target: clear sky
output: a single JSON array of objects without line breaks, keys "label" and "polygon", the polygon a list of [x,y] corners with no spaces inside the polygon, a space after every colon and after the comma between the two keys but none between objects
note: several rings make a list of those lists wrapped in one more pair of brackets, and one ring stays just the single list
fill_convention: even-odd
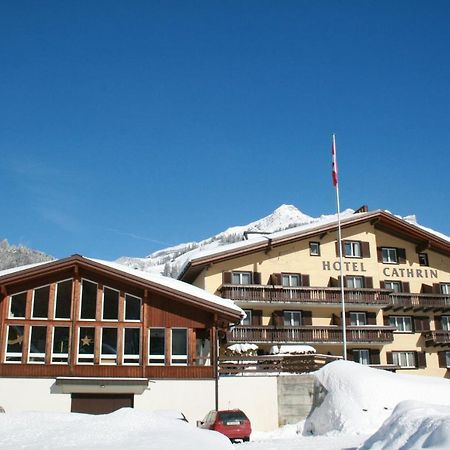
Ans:
[{"label": "clear sky", "polygon": [[331,133],[336,132],[342,210],[368,204],[371,210],[381,208],[402,215],[415,213],[420,223],[450,236],[449,204],[450,128],[450,1],[334,0],[113,1],[80,0],[48,1],[1,0],[0,9],[0,238],[33,247],[59,258],[75,253],[109,260],[122,256],[143,256],[169,245],[203,239],[233,225],[240,225],[261,218],[283,203],[294,204],[308,216],[335,213],[335,193],[331,181]]}]

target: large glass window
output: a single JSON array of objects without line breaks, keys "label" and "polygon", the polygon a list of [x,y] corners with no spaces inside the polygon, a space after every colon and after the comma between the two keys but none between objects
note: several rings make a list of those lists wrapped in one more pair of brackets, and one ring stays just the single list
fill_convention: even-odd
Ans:
[{"label": "large glass window", "polygon": [[360,276],[346,276],[345,279],[347,288],[360,289],[364,287],[364,278]]},{"label": "large glass window", "polygon": [[23,341],[24,331],[24,327],[20,326],[10,325],[8,328],[7,346],[6,351],[6,355],[5,362],[21,362],[22,356]]},{"label": "large glass window", "polygon": [[367,317],[365,312],[350,312],[350,325],[353,326],[363,326],[367,325]]},{"label": "large glass window", "polygon": [[104,287],[103,292],[103,311],[102,316],[103,320],[118,320],[119,296],[119,291],[106,287]]},{"label": "large glass window", "polygon": [[352,350],[353,356],[353,361],[361,364],[368,365],[370,364],[369,354],[369,350],[367,349],[354,349]]},{"label": "large glass window", "polygon": [[81,311],[80,315],[81,319],[95,320],[96,316],[97,287],[97,284],[84,279],[82,282]]},{"label": "large glass window", "polygon": [[78,350],[78,363],[91,364],[94,362],[95,336],[95,327],[79,327]]},{"label": "large glass window", "polygon": [[393,358],[393,362],[394,364],[404,368],[415,368],[416,366],[416,361],[415,352],[410,351],[412,352],[393,352],[392,354]]},{"label": "large glass window", "polygon": [[43,326],[32,326],[30,332],[30,341],[28,361],[31,363],[45,363],[46,339],[47,331],[47,327]]},{"label": "large glass window", "polygon": [[446,295],[450,295],[450,284],[448,283],[444,283],[440,284],[440,290],[442,294]]},{"label": "large glass window", "polygon": [[69,327],[54,327],[53,332],[52,358],[52,363],[68,363],[69,347],[69,335],[70,331]]},{"label": "large glass window", "polygon": [[397,292],[397,293],[402,291],[401,284],[401,282],[397,281],[385,281],[384,284],[386,289],[389,289],[393,291],[393,292]]},{"label": "large glass window", "polygon": [[344,256],[349,257],[361,257],[361,243],[358,241],[345,241],[344,244]]},{"label": "large glass window", "polygon": [[301,312],[299,311],[283,311],[284,326],[300,326],[301,324]]},{"label": "large glass window", "polygon": [[241,321],[241,325],[250,326],[252,325],[252,310],[248,309],[244,309],[245,314],[246,312],[246,317]]},{"label": "large glass window", "polygon": [[411,332],[413,331],[412,326],[412,318],[409,316],[391,316],[389,317],[390,325],[396,327],[398,332]]},{"label": "large glass window", "polygon": [[252,282],[252,273],[250,272],[232,272],[232,284],[245,285],[250,285]]},{"label": "large glass window", "polygon": [[57,282],[56,289],[55,317],[57,319],[70,319],[71,315],[72,293],[72,280],[66,280],[58,283]]},{"label": "large glass window", "polygon": [[398,262],[397,249],[395,248],[391,248],[383,247],[382,250],[382,262],[385,263],[396,263]]},{"label": "large glass window", "polygon": [[450,316],[441,316],[441,322],[442,330],[450,331]]},{"label": "large glass window", "polygon": [[102,328],[101,349],[101,364],[109,364],[116,363],[117,359],[117,328]]},{"label": "large glass window", "polygon": [[282,285],[286,287],[296,287],[300,286],[300,276],[297,274],[282,274]]},{"label": "large glass window", "polygon": [[141,298],[133,296],[129,294],[125,294],[125,321],[139,321],[141,317]]},{"label": "large glass window", "polygon": [[25,318],[26,308],[27,292],[23,292],[16,294],[12,295],[10,301],[10,307],[9,318]]},{"label": "large glass window", "polygon": [[183,329],[172,329],[172,341],[171,364],[174,365],[187,365],[187,329]]},{"label": "large glass window", "polygon": [[140,358],[140,328],[125,328],[124,333],[124,349],[123,364],[139,364]]},{"label": "large glass window", "polygon": [[149,335],[149,364],[156,365],[165,365],[165,328],[151,328]]},{"label": "large glass window", "polygon": [[49,300],[50,286],[46,286],[35,289],[33,295],[33,299],[32,318],[48,318],[48,308]]}]

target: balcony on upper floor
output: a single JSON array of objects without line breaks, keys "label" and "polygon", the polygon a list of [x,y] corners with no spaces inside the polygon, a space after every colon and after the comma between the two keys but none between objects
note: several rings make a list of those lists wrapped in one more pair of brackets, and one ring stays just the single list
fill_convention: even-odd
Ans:
[{"label": "balcony on upper floor", "polygon": [[450,311],[450,295],[440,294],[409,293],[396,292],[392,292],[390,295],[390,305],[384,309],[388,310],[391,309],[395,311],[401,310],[426,311],[431,310],[436,312],[440,311],[443,312]]},{"label": "balcony on upper floor", "polygon": [[433,330],[431,331],[426,331],[422,332],[422,336],[424,337],[426,346],[450,346],[450,330]]},{"label": "balcony on upper floor", "polygon": [[[295,327],[273,326],[236,326],[227,333],[227,342],[231,344],[233,343],[278,344],[288,343],[303,344],[341,344],[343,341],[343,331],[341,327],[333,326],[307,326]],[[393,342],[393,333],[396,327],[366,325],[368,326],[348,326],[346,329],[346,339],[348,343],[369,344],[385,344]]]},{"label": "balcony on upper floor", "polygon": [[[341,304],[341,290],[337,287],[311,287],[307,286],[299,287],[288,287],[268,285],[238,285],[224,284],[221,289],[221,293],[222,297],[231,299],[237,301],[259,303],[296,303],[316,305],[337,305]],[[345,303],[356,305],[374,305],[382,308],[391,304],[389,293],[392,291],[384,289],[362,288],[344,288]]]}]

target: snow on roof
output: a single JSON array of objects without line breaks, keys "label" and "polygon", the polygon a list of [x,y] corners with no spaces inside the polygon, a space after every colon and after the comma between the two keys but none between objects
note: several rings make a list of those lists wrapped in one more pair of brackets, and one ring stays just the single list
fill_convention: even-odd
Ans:
[{"label": "snow on roof", "polygon": [[309,345],[302,345],[304,344],[298,345],[293,344],[289,345],[278,345],[272,346],[269,352],[271,354],[316,354],[316,349]]},{"label": "snow on roof", "polygon": [[45,262],[34,263],[20,266],[7,269],[0,271],[0,277],[18,272],[40,266],[46,264],[53,262],[51,261],[43,261]]}]

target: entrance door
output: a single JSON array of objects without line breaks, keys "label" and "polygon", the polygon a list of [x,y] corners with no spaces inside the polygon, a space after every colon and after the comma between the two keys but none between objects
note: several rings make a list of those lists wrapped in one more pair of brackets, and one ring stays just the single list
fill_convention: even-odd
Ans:
[{"label": "entrance door", "polygon": [[73,393],[71,397],[71,412],[91,414],[107,414],[124,407],[134,407],[134,394],[96,394],[92,393],[86,394],[77,394]]}]

